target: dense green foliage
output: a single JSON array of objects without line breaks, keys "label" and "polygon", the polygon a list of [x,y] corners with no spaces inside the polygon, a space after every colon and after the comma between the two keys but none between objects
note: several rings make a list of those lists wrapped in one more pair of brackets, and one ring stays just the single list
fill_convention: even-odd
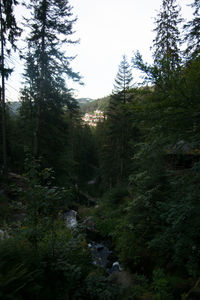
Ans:
[{"label": "dense green foliage", "polygon": [[[69,61],[64,59],[65,65],[59,65],[64,56],[60,42],[65,41],[64,34],[71,35],[74,21],[68,1],[55,1],[45,0],[32,2],[33,17],[30,23],[30,35],[27,39],[28,51],[25,56],[25,75],[26,81],[22,94],[22,105],[17,116],[6,111],[7,117],[9,178],[3,178],[0,187],[0,225],[6,235],[0,240],[0,299],[86,299],[119,300],[146,299],[159,300],[200,299],[200,240],[199,201],[200,159],[199,122],[200,100],[199,87],[200,77],[199,32],[199,2],[195,0],[192,5],[194,12],[193,18],[185,25],[179,16],[180,11],[175,0],[163,0],[155,22],[155,36],[152,49],[153,61],[152,65],[146,64],[138,51],[132,59],[133,66],[140,69],[144,73],[146,81],[142,87],[132,87],[132,71],[125,56],[119,66],[119,71],[115,80],[115,89],[111,96],[89,103],[84,111],[92,111],[98,108],[104,110],[106,116],[94,129],[82,123],[80,109],[65,83],[65,70],[70,77],[80,78],[69,69]],[[114,273],[110,275],[92,263],[91,251],[87,245],[92,235],[97,241],[108,240],[114,257],[123,266],[123,271]],[[66,228],[62,214],[70,209],[77,209],[79,213],[79,226],[72,230]],[[69,23],[63,24],[58,11],[65,13]],[[180,51],[181,36],[186,43],[184,51]],[[56,32],[61,32],[62,40],[57,41]]]},{"label": "dense green foliage", "polygon": [[53,183],[54,179],[52,170],[46,169],[41,171],[40,166],[40,162],[35,160],[28,154],[25,165],[26,175],[25,187],[22,190],[19,186],[15,192],[23,198],[24,211],[26,216],[16,228],[12,230],[12,236],[5,240],[0,240],[0,295],[2,299],[92,299],[105,299],[110,300],[118,299],[118,287],[108,280],[103,273],[92,265],[91,255],[87,246],[84,235],[77,230],[70,231],[66,227],[62,215],[62,211],[66,210],[70,204],[70,200],[73,195],[71,190],[54,186]]},{"label": "dense green foliage", "polygon": [[[130,131],[130,135],[126,135],[125,142],[130,148],[125,150],[125,159],[128,164],[130,171],[122,176],[128,195],[117,196],[115,190],[110,189],[113,196],[105,196],[99,212],[105,218],[97,217],[100,230],[106,235],[111,236],[120,260],[127,269],[134,273],[144,274],[151,283],[147,290],[152,293],[153,299],[178,299],[185,293],[184,299],[198,299],[199,295],[197,290],[199,274],[199,253],[198,246],[200,224],[197,220],[199,209],[199,185],[197,184],[199,175],[199,140],[198,136],[199,94],[200,65],[199,56],[198,30],[191,28],[199,22],[198,5],[196,0],[193,5],[195,9],[194,18],[185,28],[192,29],[186,39],[194,39],[198,46],[197,51],[189,56],[191,49],[185,49],[186,57],[179,51],[180,35],[178,29],[178,25],[181,20],[178,17],[179,11],[175,1],[163,1],[161,9],[156,20],[156,37],[154,41],[153,52],[154,63],[150,66],[144,63],[139,52],[133,59],[134,66],[145,72],[146,78],[153,84],[151,88],[132,90],[129,103],[125,107],[113,105],[110,101],[111,115],[117,115],[111,120],[109,113],[105,124],[100,124],[96,134],[100,137],[101,153],[102,176],[108,184],[108,179],[120,174],[119,169],[115,169],[123,155],[117,147],[117,142],[123,148],[123,127]],[[120,188],[121,184],[117,181],[110,183],[110,187]],[[112,149],[109,143],[109,136],[116,142]],[[122,121],[129,116],[129,122],[125,125]],[[115,154],[115,149],[118,156],[114,158],[111,168],[112,158]],[[113,131],[110,131],[110,123],[112,121]],[[184,65],[183,61],[188,61]]]}]

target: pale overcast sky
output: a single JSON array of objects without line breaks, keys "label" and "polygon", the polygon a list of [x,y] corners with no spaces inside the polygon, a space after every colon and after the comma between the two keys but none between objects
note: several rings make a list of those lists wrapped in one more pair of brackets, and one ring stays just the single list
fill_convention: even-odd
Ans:
[{"label": "pale overcast sky", "polygon": [[[76,97],[87,97],[95,99],[108,95],[112,92],[114,79],[123,54],[126,54],[130,62],[132,56],[134,51],[139,50],[146,61],[151,61],[151,53],[150,49],[154,35],[153,31],[154,25],[154,20],[163,0],[71,0],[70,2],[73,7],[73,14],[78,16],[78,20],[75,26],[76,34],[73,36],[80,38],[80,44],[73,46],[72,53],[77,55],[76,59],[73,61],[72,66],[74,70],[80,73],[83,77],[84,86],[74,85]],[[9,83],[12,88],[7,85],[7,96],[11,99],[15,98],[13,94],[18,87],[16,83],[19,79],[19,64]],[[179,0],[178,2],[182,8],[182,16],[186,19],[191,17],[191,9],[187,6],[193,0]],[[133,76],[138,83],[138,77],[137,72],[133,69]],[[70,81],[70,87],[72,86]]]},{"label": "pale overcast sky", "polygon": [[[154,35],[153,29],[154,27],[154,20],[163,0],[73,0],[74,13],[78,15],[79,20],[77,21],[76,28],[77,34],[80,38],[80,44],[75,47],[78,56],[73,64],[75,70],[80,71],[86,86],[78,87],[76,94],[80,97],[85,97],[96,98],[106,96],[112,92],[114,80],[123,54],[126,54],[130,62],[132,56],[134,51],[139,50],[146,61],[151,61],[151,53],[150,49]],[[182,8],[182,14],[186,19],[191,13],[191,9],[186,5],[192,2],[189,0],[180,0],[179,3]],[[139,80],[137,71],[133,69],[133,76],[136,82]]]}]

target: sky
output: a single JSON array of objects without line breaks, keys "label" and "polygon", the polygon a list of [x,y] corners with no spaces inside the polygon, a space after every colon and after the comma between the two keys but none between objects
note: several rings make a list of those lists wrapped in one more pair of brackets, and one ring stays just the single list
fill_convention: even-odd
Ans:
[{"label": "sky", "polygon": [[[76,33],[73,35],[74,39],[80,39],[80,43],[67,48],[66,54],[77,55],[71,65],[73,70],[80,73],[85,86],[81,86],[70,81],[67,82],[68,86],[74,88],[74,94],[76,98],[88,98],[97,99],[108,95],[112,93],[113,85],[122,57],[125,53],[130,64],[135,51],[139,50],[145,61],[151,62],[151,52],[150,48],[155,35],[153,31],[154,27],[154,19],[159,11],[162,0],[71,0],[70,3],[73,7],[73,15],[79,17],[74,27]],[[19,62],[16,57],[12,57],[15,64],[15,71],[12,76],[6,87],[7,91],[8,100],[16,100],[16,90],[19,90],[20,86],[17,82],[21,82],[22,62]],[[182,16],[187,20],[191,18],[191,8],[187,6],[193,0],[179,0],[178,2],[182,8]],[[135,83],[141,81],[137,70],[133,69],[133,78]]]}]

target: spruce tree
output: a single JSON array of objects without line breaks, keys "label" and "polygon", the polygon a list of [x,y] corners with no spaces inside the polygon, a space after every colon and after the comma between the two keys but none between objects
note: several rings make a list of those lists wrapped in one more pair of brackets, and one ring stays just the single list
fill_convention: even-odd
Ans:
[{"label": "spruce tree", "polygon": [[122,60],[120,63],[117,75],[115,79],[113,94],[118,94],[118,98],[119,96],[121,97],[124,104],[126,103],[128,95],[128,91],[129,91],[131,87],[131,83],[133,79],[132,75],[132,71],[130,66],[125,55],[124,54]]},{"label": "spruce tree", "polygon": [[110,186],[114,186],[115,184],[124,182],[127,180],[129,164],[130,154],[130,149],[129,140],[132,133],[132,130],[130,117],[130,113],[128,109],[128,103],[132,100],[133,96],[133,91],[131,88],[132,77],[132,73],[129,64],[125,55],[124,55],[121,62],[119,66],[118,72],[114,82],[114,88],[113,93],[110,98],[110,103],[108,108],[108,112],[106,145],[107,145],[104,152],[105,162],[104,166],[108,166],[104,172],[107,173],[106,177],[109,177]]},{"label": "spruce tree", "polygon": [[194,14],[193,12],[194,17],[193,20],[189,21],[184,27],[187,31],[185,38],[188,44],[186,51],[187,56],[189,59],[199,57],[200,53],[200,4],[199,0],[194,0],[194,1],[191,5],[194,9]]},{"label": "spruce tree", "polygon": [[1,32],[0,36],[1,44],[0,64],[1,74],[1,86],[0,90],[1,98],[1,103],[2,127],[2,131],[3,165],[3,173],[7,176],[7,162],[6,131],[5,108],[5,80],[13,70],[5,67],[6,55],[10,56],[11,48],[16,49],[16,45],[15,43],[18,36],[19,38],[21,31],[17,25],[13,9],[15,4],[16,5],[19,3],[15,0],[0,0],[0,28]]},{"label": "spruce tree", "polygon": [[154,31],[156,34],[152,47],[153,51],[153,65],[144,62],[142,56],[138,50],[132,60],[133,66],[138,69],[142,71],[145,75],[145,81],[152,83],[157,88],[161,91],[169,91],[176,82],[179,77],[178,73],[181,69],[182,59],[182,54],[180,50],[181,40],[179,29],[182,19],[180,16],[180,7],[176,4],[176,0],[163,0],[160,10],[155,19],[155,26]]},{"label": "spruce tree", "polygon": [[[36,156],[41,155],[44,150],[47,146],[48,138],[52,141],[50,135],[51,127],[54,123],[54,131],[59,128],[64,130],[63,121],[63,114],[66,108],[76,107],[66,84],[66,78],[70,78],[79,81],[80,77],[77,73],[73,72],[70,66],[70,62],[74,57],[68,57],[63,49],[68,44],[77,43],[70,38],[73,33],[73,25],[76,21],[72,13],[72,8],[69,4],[69,0],[34,0],[28,7],[31,11],[32,16],[31,20],[27,20],[27,25],[30,31],[27,41],[28,50],[25,56],[26,62],[25,78],[26,82],[25,89],[25,95],[29,94],[29,98],[24,98],[23,102],[29,101],[33,110],[32,119],[33,117],[33,151]],[[50,147],[55,155],[59,148],[52,142]],[[59,136],[58,132],[54,132],[56,138]]]},{"label": "spruce tree", "polygon": [[154,52],[153,51],[154,65],[154,75],[157,83],[160,87],[169,88],[181,63],[180,43],[181,43],[179,28],[178,27],[182,20],[180,16],[180,9],[176,3],[176,0],[163,0],[160,10],[155,21],[156,26],[154,30],[156,32],[156,36],[153,42],[153,46]]}]

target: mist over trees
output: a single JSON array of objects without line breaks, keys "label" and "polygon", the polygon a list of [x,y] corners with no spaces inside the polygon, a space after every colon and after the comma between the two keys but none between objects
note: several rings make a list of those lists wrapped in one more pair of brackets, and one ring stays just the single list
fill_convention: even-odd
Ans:
[{"label": "mist over trees", "polygon": [[[114,299],[156,299],[160,300],[179,299],[199,299],[200,259],[199,203],[200,187],[200,142],[199,138],[200,124],[200,95],[199,91],[200,73],[200,18],[200,2],[195,0],[190,4],[193,10],[193,17],[186,23],[181,17],[181,3],[175,0],[162,0],[160,9],[155,18],[155,37],[152,43],[152,64],[144,62],[138,50],[131,59],[123,55],[113,82],[113,90],[109,96],[81,107],[86,113],[96,109],[104,109],[104,118],[93,128],[83,122],[80,108],[70,88],[69,78],[80,82],[81,77],[71,69],[70,63],[73,58],[68,56],[67,47],[76,42],[73,38],[73,29],[76,19],[69,0],[35,0],[25,5],[32,17],[24,21],[29,30],[25,41],[27,50],[21,53],[24,63],[24,83],[21,93],[21,104],[18,114],[11,114],[5,100],[5,80],[11,70],[6,69],[5,61],[11,49],[15,49],[15,40],[20,38],[21,31],[16,23],[13,8],[18,1],[1,1],[1,108],[0,113],[2,125],[0,159],[2,167],[0,177],[0,299]],[[102,251],[102,242],[111,247],[111,266],[102,269],[94,260],[91,246],[95,242]],[[67,228],[63,217],[70,209],[78,212],[78,227],[72,230]],[[143,85],[138,86],[134,78],[134,68],[140,69],[144,77]],[[112,264],[117,261],[123,268],[111,274]]]}]

